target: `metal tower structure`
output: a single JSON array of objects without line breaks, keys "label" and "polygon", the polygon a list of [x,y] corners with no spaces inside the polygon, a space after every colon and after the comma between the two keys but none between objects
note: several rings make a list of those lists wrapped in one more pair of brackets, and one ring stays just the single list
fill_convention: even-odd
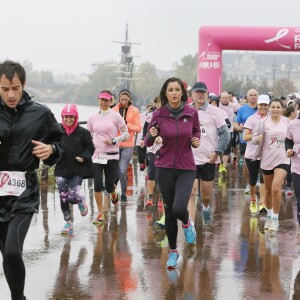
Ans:
[{"label": "metal tower structure", "polygon": [[125,38],[124,41],[113,41],[113,42],[121,44],[121,58],[118,70],[116,71],[120,73],[120,77],[118,78],[121,82],[119,86],[121,90],[123,88],[130,89],[131,81],[134,80],[133,75],[134,67],[133,56],[131,53],[131,46],[134,45],[140,45],[140,43],[132,42],[129,41],[128,30],[128,24],[126,24]]}]

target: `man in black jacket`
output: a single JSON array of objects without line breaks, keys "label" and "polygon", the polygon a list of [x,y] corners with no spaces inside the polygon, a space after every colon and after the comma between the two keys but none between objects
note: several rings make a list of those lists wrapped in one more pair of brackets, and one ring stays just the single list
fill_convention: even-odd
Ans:
[{"label": "man in black jacket", "polygon": [[26,75],[24,68],[19,64],[12,61],[6,61],[0,64],[0,250],[2,254],[4,271],[11,293],[12,299],[26,299],[23,294],[25,279],[25,268],[22,256],[23,245],[33,214],[38,212],[39,204],[39,187],[37,173],[40,161],[52,160],[59,157],[61,152],[61,140],[62,132],[52,112],[46,107],[33,101],[24,90]]}]

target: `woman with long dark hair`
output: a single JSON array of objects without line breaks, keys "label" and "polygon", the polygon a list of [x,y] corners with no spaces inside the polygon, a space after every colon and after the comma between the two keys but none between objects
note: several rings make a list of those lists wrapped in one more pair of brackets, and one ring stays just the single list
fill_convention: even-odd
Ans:
[{"label": "woman with long dark hair", "polygon": [[187,208],[195,177],[196,169],[192,151],[192,147],[199,147],[200,143],[200,128],[197,110],[186,104],[187,94],[182,82],[179,78],[171,77],[164,83],[160,92],[160,96],[162,107],[154,112],[149,127],[149,131],[145,139],[146,146],[152,146],[154,143],[161,144],[161,148],[155,153],[155,161],[157,181],[162,195],[165,209],[165,226],[170,248],[168,260],[166,265],[168,269],[173,269],[178,267],[179,254],[177,249],[178,219],[182,222],[182,226],[187,244],[194,244],[196,240],[196,234],[194,226],[189,219],[189,213]]}]

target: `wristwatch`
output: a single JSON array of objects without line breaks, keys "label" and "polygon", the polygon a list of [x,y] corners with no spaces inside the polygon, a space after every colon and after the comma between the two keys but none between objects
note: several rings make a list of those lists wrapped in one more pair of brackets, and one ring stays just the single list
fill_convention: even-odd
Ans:
[{"label": "wristwatch", "polygon": [[217,155],[221,155],[223,153],[220,151],[214,151]]},{"label": "wristwatch", "polygon": [[117,142],[116,139],[112,138],[111,141],[113,145],[116,145]]}]

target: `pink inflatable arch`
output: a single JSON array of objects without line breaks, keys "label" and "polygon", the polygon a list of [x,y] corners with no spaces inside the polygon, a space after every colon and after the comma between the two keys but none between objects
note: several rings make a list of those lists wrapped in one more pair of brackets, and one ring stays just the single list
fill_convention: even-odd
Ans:
[{"label": "pink inflatable arch", "polygon": [[245,50],[268,51],[300,51],[300,28],[288,27],[239,27],[205,26],[200,28],[199,33],[198,64],[198,81],[202,81],[206,83],[210,92],[212,92],[218,95],[222,90],[222,50]]}]

